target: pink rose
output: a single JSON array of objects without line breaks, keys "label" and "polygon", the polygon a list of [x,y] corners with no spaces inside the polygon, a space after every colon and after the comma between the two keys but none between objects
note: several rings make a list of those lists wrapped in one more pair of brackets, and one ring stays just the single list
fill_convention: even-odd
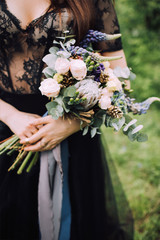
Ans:
[{"label": "pink rose", "polygon": [[60,91],[60,86],[55,79],[51,78],[47,78],[49,79],[46,79],[42,81],[40,86],[39,89],[41,91],[42,95],[44,95],[48,97],[57,97]]},{"label": "pink rose", "polygon": [[70,66],[70,70],[74,78],[78,80],[83,80],[86,76],[87,72],[87,68],[85,63],[83,63],[85,62],[79,59],[75,59],[77,60],[72,60]]},{"label": "pink rose", "polygon": [[69,71],[70,65],[70,61],[65,58],[60,57],[58,58],[57,59],[55,63],[55,69],[57,72],[57,73],[61,74],[65,74]]},{"label": "pink rose", "polygon": [[105,110],[111,106],[111,101],[110,97],[106,96],[107,95],[102,95],[99,101],[99,106],[100,108]]}]

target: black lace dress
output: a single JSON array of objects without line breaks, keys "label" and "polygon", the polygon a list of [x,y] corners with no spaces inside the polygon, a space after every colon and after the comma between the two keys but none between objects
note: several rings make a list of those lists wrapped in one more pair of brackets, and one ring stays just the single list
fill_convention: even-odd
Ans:
[{"label": "black lace dress", "polygon": [[[72,21],[66,9],[62,9],[61,15],[54,10],[49,11],[42,16],[34,20],[24,29],[21,27],[21,23],[9,10],[4,0],[0,2],[0,98],[14,106],[21,111],[42,115],[46,112],[45,105],[48,99],[40,94],[38,89],[40,82],[43,78],[42,73],[44,66],[42,59],[52,45],[54,39],[66,29],[72,30]],[[127,227],[129,231],[125,230],[126,222],[121,222],[118,214],[109,171],[100,146],[100,140],[97,135],[93,140],[88,136],[82,137],[81,131],[68,138],[70,155],[69,170],[69,176],[70,196],[72,216],[70,240],[81,240],[132,239],[128,232],[131,232],[128,224]],[[13,171],[8,173],[7,171],[12,161],[11,157],[4,155],[0,157],[0,240],[8,239],[23,240],[39,239],[38,213],[37,206],[37,191],[39,172],[39,164],[37,164],[29,174],[24,172],[22,175],[18,175]],[[95,28],[110,33],[114,33],[119,32],[119,27],[114,9],[110,0],[97,0],[95,3],[97,11],[97,19]],[[103,42],[95,46],[103,51],[113,51],[122,49],[120,40],[105,43]],[[3,140],[12,134],[8,127],[2,122],[0,122],[0,139]],[[128,222],[130,220],[128,215]]]}]

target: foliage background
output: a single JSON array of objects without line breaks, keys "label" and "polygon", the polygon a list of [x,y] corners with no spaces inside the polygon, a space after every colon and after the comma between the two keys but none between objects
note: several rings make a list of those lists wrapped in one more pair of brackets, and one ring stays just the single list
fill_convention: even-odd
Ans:
[{"label": "foliage background", "polygon": [[[120,133],[114,135],[112,129],[103,129],[104,136],[108,144],[112,158],[114,162],[127,197],[135,219],[135,240],[160,240],[160,123],[160,103],[154,103],[148,113],[145,115],[138,117],[139,123],[143,123],[145,132],[148,134],[149,138],[148,142],[143,143],[129,142],[127,138]],[[148,97],[153,96],[160,97],[160,0],[116,0],[116,9],[121,29],[123,43],[123,47],[125,52],[128,64],[136,74],[137,78],[133,81],[131,85],[134,90],[132,96],[141,101]]]}]

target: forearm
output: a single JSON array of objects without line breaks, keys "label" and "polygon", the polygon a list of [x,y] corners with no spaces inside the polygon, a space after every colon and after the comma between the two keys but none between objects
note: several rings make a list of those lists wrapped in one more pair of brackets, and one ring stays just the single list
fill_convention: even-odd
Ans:
[{"label": "forearm", "polygon": [[[113,69],[118,66],[121,66],[119,67],[123,68],[127,67],[127,63],[125,55],[123,50],[118,50],[120,51],[110,52],[106,52],[101,55],[106,56],[112,57],[115,56],[121,56],[122,58],[118,60],[110,61],[110,67]],[[129,89],[130,87],[130,81],[126,81],[126,88]]]},{"label": "forearm", "polygon": [[13,118],[13,115],[17,112],[19,111],[16,109],[16,108],[2,100],[0,100],[0,120],[7,124],[8,123],[8,119],[12,116]]}]

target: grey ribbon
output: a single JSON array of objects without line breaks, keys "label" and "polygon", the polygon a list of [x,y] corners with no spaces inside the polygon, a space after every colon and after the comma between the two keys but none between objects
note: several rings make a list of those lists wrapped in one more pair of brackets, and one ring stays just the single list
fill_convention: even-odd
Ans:
[{"label": "grey ribbon", "polygon": [[61,160],[60,145],[57,146],[57,147],[50,151],[43,152],[41,153],[40,162],[40,174],[39,178],[38,197],[38,204],[39,224],[40,228],[41,240],[58,240],[60,228],[61,219],[62,201],[62,173]]}]

